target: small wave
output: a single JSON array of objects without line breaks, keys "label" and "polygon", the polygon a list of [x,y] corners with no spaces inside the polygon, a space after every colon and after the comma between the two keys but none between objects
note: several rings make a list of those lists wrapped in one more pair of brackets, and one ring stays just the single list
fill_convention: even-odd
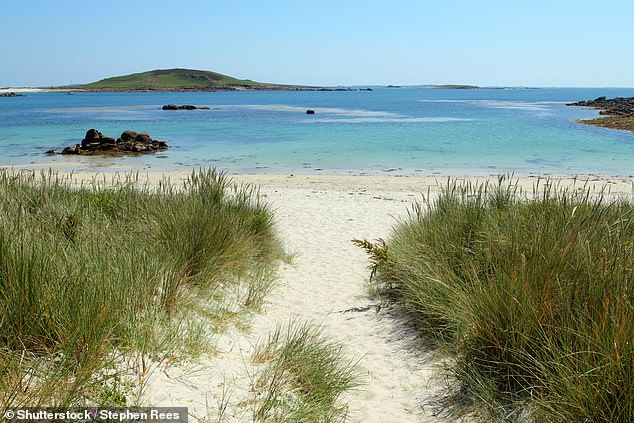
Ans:
[{"label": "small wave", "polygon": [[152,109],[156,108],[160,108],[161,106],[144,105],[146,106],[130,106],[108,107],[87,107],[83,108],[61,109],[55,109],[45,110],[46,112],[51,113],[73,113],[84,112],[107,111],[112,111],[135,110]]},{"label": "small wave", "polygon": [[303,120],[302,123],[350,123],[354,124],[373,123],[433,123],[454,122],[473,121],[474,119],[444,117],[424,118],[417,118],[397,117],[393,118],[363,117],[358,118],[320,118]]},{"label": "small wave", "polygon": [[479,103],[488,108],[503,109],[528,110],[526,111],[540,111],[549,110],[549,107],[547,105],[537,102],[530,102],[510,101],[484,100]]},{"label": "small wave", "polygon": [[326,108],[316,108],[311,106],[303,107],[284,105],[228,105],[226,106],[218,106],[223,108],[246,109],[272,111],[290,112],[305,113],[307,109],[315,110],[317,114],[333,115],[357,117],[405,117],[405,116],[389,112],[381,111],[374,111],[358,109]]},{"label": "small wave", "polygon": [[[301,123],[350,123],[354,124],[373,123],[428,123],[449,122],[472,121],[472,119],[445,117],[427,117],[417,118],[390,112],[358,109],[328,108],[309,108],[315,110],[317,117],[313,117],[309,119],[302,120]],[[233,105],[220,107],[260,110],[305,113],[308,107],[303,107],[284,105]]]},{"label": "small wave", "polygon": [[508,100],[418,100],[419,102],[440,103],[462,103],[480,105],[487,108],[504,109],[511,109],[533,111],[545,111],[550,109],[549,105],[559,104],[563,104],[566,102],[552,101],[540,101],[532,102]]}]

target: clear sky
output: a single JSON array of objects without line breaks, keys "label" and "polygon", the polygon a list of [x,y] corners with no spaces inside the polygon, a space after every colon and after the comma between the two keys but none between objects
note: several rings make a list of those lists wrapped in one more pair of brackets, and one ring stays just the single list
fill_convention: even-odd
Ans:
[{"label": "clear sky", "polygon": [[148,70],[180,67],[215,71],[237,77],[264,82],[319,85],[408,84],[462,84],[510,86],[557,86],[634,87],[634,0],[595,1],[577,0],[394,0],[387,1],[358,0],[222,0],[0,0],[0,86],[42,86],[92,82],[103,78]]}]

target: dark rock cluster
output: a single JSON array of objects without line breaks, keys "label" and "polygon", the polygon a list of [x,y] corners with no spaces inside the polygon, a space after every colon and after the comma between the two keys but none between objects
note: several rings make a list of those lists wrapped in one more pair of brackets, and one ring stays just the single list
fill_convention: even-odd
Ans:
[{"label": "dark rock cluster", "polygon": [[[89,129],[80,144],[77,144],[73,147],[67,147],[62,150],[60,154],[97,155],[117,155],[130,154],[149,153],[166,150],[169,147],[165,141],[153,140],[146,132],[140,133],[130,130],[124,131],[118,139],[105,136],[96,129]],[[51,155],[57,154],[56,150],[50,150],[45,153]]]},{"label": "dark rock cluster", "polygon": [[0,97],[24,97],[24,94],[21,94],[13,92],[9,92],[7,93],[0,93]]},{"label": "dark rock cluster", "polygon": [[169,105],[164,105],[161,110],[197,110],[195,109],[204,110],[209,110],[209,107],[199,107],[191,105],[181,105],[167,104]]},{"label": "dark rock cluster", "polygon": [[619,98],[608,99],[604,96],[592,100],[582,101],[566,104],[570,106],[580,106],[596,108],[601,110],[600,115],[621,116],[634,116],[634,97],[627,98],[617,97]]}]

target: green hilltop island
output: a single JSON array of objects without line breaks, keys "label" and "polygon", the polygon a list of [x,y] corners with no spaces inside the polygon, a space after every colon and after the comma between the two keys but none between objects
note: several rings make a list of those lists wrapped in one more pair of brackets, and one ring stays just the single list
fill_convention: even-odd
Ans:
[{"label": "green hilltop island", "polygon": [[265,83],[257,82],[246,79],[239,79],[211,71],[184,69],[168,69],[164,70],[155,70],[122,76],[112,77],[88,84],[68,86],[60,88],[76,91],[136,92],[153,91],[183,92],[194,91],[237,91],[258,90],[315,91],[349,91],[351,88],[333,88]]}]

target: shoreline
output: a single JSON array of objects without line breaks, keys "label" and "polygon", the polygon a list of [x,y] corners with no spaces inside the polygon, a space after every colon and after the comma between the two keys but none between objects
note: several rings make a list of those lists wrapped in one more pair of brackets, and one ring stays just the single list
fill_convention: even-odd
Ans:
[{"label": "shoreline", "polygon": [[[128,163],[120,159],[140,157],[155,158],[152,154],[140,156],[119,156],[98,155],[58,156],[52,161],[37,161],[37,156],[27,163],[0,164],[0,170],[52,171],[68,173],[99,173],[110,174],[114,173],[167,174],[175,175],[190,174],[201,169],[214,168],[230,176],[249,178],[268,177],[328,178],[341,177],[380,178],[412,178],[445,180],[449,178],[484,179],[496,179],[500,176],[506,176],[514,179],[535,178],[591,180],[589,181],[606,180],[634,180],[634,174],[623,174],[594,172],[546,171],[542,172],[525,169],[519,170],[512,169],[495,171],[495,169],[449,169],[445,170],[408,168],[379,168],[359,169],[329,168],[319,169],[295,167],[272,169],[236,169],[213,166],[175,164],[153,163]],[[41,152],[41,158],[48,159],[45,154]],[[46,147],[38,147],[42,150]]]},{"label": "shoreline", "polygon": [[[353,175],[278,175],[256,174],[250,175],[243,174],[239,175],[228,175],[237,182],[256,184],[269,187],[291,186],[300,189],[316,188],[326,190],[351,188],[356,189],[377,189],[402,192],[411,191],[419,191],[424,192],[428,189],[434,189],[446,185],[449,180],[454,180],[474,183],[483,182],[496,184],[499,179],[498,175],[483,176],[473,175],[423,176]],[[546,181],[558,182],[564,187],[580,187],[587,183],[590,186],[599,189],[604,186],[609,187],[612,193],[625,194],[634,194],[634,177],[617,177],[594,175],[577,176],[573,175],[563,176],[520,176],[506,175],[505,179],[516,182],[523,190],[531,190],[536,183],[542,185]]]},{"label": "shoreline", "polygon": [[372,90],[368,88],[336,87],[326,87],[294,86],[285,87],[267,86],[253,86],[227,85],[229,86],[207,87],[208,88],[194,87],[154,88],[150,87],[144,88],[120,89],[116,88],[99,88],[49,87],[10,87],[0,88],[0,93],[11,93],[9,92],[22,93],[53,92],[94,93],[104,92],[105,93],[144,93],[148,92],[167,93],[177,93],[182,92],[186,93],[205,92],[230,92],[253,91],[308,91],[325,92],[334,91],[341,92],[364,91]]},{"label": "shoreline", "polygon": [[19,93],[28,93],[49,92],[66,92],[71,91],[70,89],[56,88],[50,88],[28,87],[7,87],[3,88],[0,88],[0,93],[8,93],[12,92]]},{"label": "shoreline", "polygon": [[[511,181],[527,193],[537,185],[542,186],[547,181],[558,184],[563,188],[578,188],[588,185],[594,192],[604,188],[617,195],[634,195],[634,176],[605,175],[601,174],[565,175],[538,174],[532,175],[518,175],[510,173],[491,174],[487,175],[467,174],[427,175],[404,175],[390,174],[382,175],[358,173],[354,174],[321,173],[323,174],[239,173],[224,172],[230,179],[238,183],[270,188],[284,188],[330,190],[375,190],[401,192],[415,192],[425,193],[429,190],[436,191],[450,181],[462,181],[472,183],[481,183],[496,184],[501,176]],[[72,179],[78,183],[96,180],[106,183],[117,180],[121,181],[130,175],[141,183],[156,184],[161,181],[168,180],[175,184],[185,181],[191,174],[200,169],[177,170],[110,168],[88,169],[75,169],[48,167],[37,167],[29,166],[0,166],[0,170],[11,172],[26,172],[47,173],[52,172],[62,176],[72,175]]]}]

